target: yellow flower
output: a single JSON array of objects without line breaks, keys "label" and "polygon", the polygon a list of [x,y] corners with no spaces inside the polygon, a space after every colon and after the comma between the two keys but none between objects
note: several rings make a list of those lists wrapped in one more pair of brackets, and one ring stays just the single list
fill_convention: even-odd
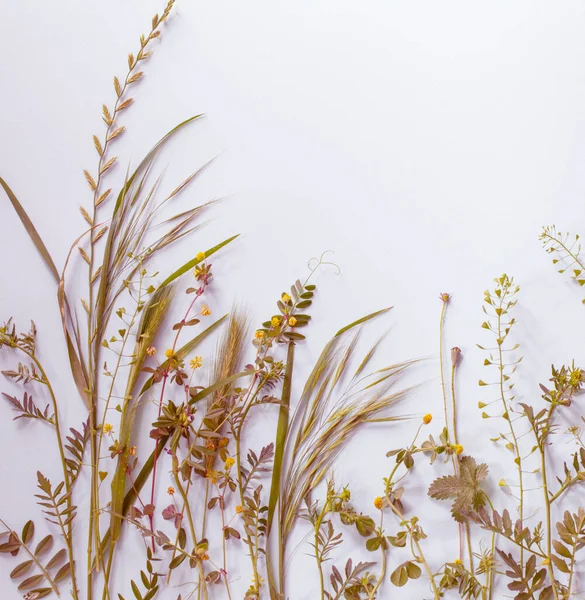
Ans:
[{"label": "yellow flower", "polygon": [[196,261],[199,262],[203,261],[205,258],[206,257],[205,252],[199,252],[196,256]]},{"label": "yellow flower", "polygon": [[129,449],[129,453],[132,457],[133,456],[136,454],[136,450],[137,450],[136,446],[131,446]]},{"label": "yellow flower", "polygon": [[109,423],[105,423],[103,429],[104,433],[109,434],[113,432],[113,426]]},{"label": "yellow flower", "polygon": [[226,469],[230,469],[235,463],[235,459],[232,457],[228,457],[225,462],[225,467]]},{"label": "yellow flower", "polygon": [[274,316],[273,318],[272,316],[271,323],[272,327],[277,327],[279,326],[281,321],[280,318],[281,317]]},{"label": "yellow flower", "polygon": [[174,353],[173,349],[170,348],[165,351],[165,355],[167,358],[171,358],[172,357]]},{"label": "yellow flower", "polygon": [[255,333],[255,338],[257,339],[261,339],[265,337],[265,332],[261,330],[257,330]]},{"label": "yellow flower", "polygon": [[455,559],[453,562],[453,564],[458,566],[463,564],[461,560],[462,559]]},{"label": "yellow flower", "polygon": [[206,477],[210,480],[212,484],[216,484],[217,483],[218,473],[216,470],[209,470]]},{"label": "yellow flower", "polygon": [[459,444],[455,444],[453,447],[454,450],[457,455],[463,454],[464,448],[463,446]]},{"label": "yellow flower", "polygon": [[447,293],[441,293],[439,297],[444,303],[447,303],[450,299],[450,295]]},{"label": "yellow flower", "polygon": [[429,424],[432,420],[432,414],[425,414],[423,418],[423,422],[425,425]]},{"label": "yellow flower", "polygon": [[196,369],[201,367],[202,365],[202,358],[201,356],[197,356],[193,359],[191,359],[190,364],[191,369]]},{"label": "yellow flower", "polygon": [[170,486],[169,486],[167,490],[167,494],[169,495],[173,495],[175,494],[175,490],[174,487]]},{"label": "yellow flower", "polygon": [[241,513],[243,509],[241,505],[237,505],[235,508],[236,513],[239,514]]},{"label": "yellow flower", "polygon": [[146,351],[147,355],[152,356],[156,354],[156,347],[153,346],[149,346]]},{"label": "yellow flower", "polygon": [[211,310],[209,308],[206,304],[203,304],[201,308],[201,315],[204,316],[208,316],[211,314]]},{"label": "yellow flower", "polygon": [[282,302],[286,304],[290,302],[291,298],[287,293],[283,293],[281,297],[282,301]]},{"label": "yellow flower", "polygon": [[569,384],[573,387],[577,387],[582,382],[583,378],[583,374],[582,370],[578,368],[575,368],[571,371],[569,379]]},{"label": "yellow flower", "polygon": [[498,484],[501,487],[507,487],[507,483],[506,483],[505,479],[501,478]]},{"label": "yellow flower", "polygon": [[209,560],[209,555],[207,553],[203,553],[200,557],[201,560],[204,561]]},{"label": "yellow flower", "polygon": [[293,316],[294,317],[290,317],[288,321],[288,325],[291,327],[293,327],[296,325],[297,321],[297,319]]},{"label": "yellow flower", "polygon": [[376,508],[380,510],[382,509],[383,505],[383,499],[380,497],[376,497],[373,503],[375,507]]}]

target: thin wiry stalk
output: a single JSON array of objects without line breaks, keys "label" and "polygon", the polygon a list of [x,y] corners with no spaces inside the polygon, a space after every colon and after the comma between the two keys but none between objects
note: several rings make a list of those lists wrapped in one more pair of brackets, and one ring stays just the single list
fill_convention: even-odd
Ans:
[{"label": "thin wiry stalk", "polygon": [[[103,266],[94,273],[94,264],[96,253],[96,244],[106,229],[91,234],[89,254],[78,248],[88,263],[88,300],[86,304],[87,320],[87,352],[88,392],[90,400],[90,444],[92,471],[91,476],[90,513],[88,539],[88,577],[87,586],[88,600],[91,600],[93,593],[93,546],[99,563],[101,560],[101,537],[99,531],[99,478],[98,471],[99,457],[97,450],[99,342],[98,330],[105,330],[108,320],[103,314],[104,291],[108,288],[102,285],[104,279]],[[86,178],[93,192],[92,217],[82,208],[82,213],[92,228],[97,220],[98,208],[109,195],[111,190],[101,193],[102,176],[116,163],[117,157],[108,158],[108,150],[110,143],[124,131],[124,127],[117,127],[116,122],[117,115],[132,103],[132,98],[126,96],[126,91],[129,86],[140,79],[143,74],[135,69],[140,62],[148,58],[150,53],[147,49],[149,43],[160,35],[158,28],[168,17],[175,1],[169,0],[161,18],[156,14],[152,21],[152,28],[147,37],[142,36],[140,42],[140,50],[135,58],[131,53],[128,57],[128,71],[123,86],[114,77],[114,85],[117,97],[112,114],[104,104],[103,117],[107,127],[103,144],[94,135],[94,144],[99,156],[96,180],[86,171]],[[99,278],[99,272],[102,278],[96,304],[94,298],[94,285]],[[97,336],[98,344],[94,343]]]},{"label": "thin wiry stalk", "polygon": [[[513,440],[515,456],[515,460],[517,468],[519,485],[519,517],[520,523],[523,523],[524,515],[524,488],[522,460],[518,439],[512,419],[509,415],[510,413],[510,407],[506,397],[505,386],[506,379],[502,345],[498,343],[498,367],[499,375],[498,386],[504,414],[509,416],[506,419],[509,425],[509,430]],[[503,333],[502,318],[500,312],[504,308],[505,293],[500,299],[499,310],[496,314],[498,339],[502,339]],[[524,563],[524,551],[521,547],[520,552],[520,564],[523,569]]]},{"label": "thin wiry stalk", "polygon": [[[455,388],[455,377],[458,358],[458,354],[456,353],[452,361],[451,374],[451,390],[452,406],[453,428],[453,437],[454,443],[457,447],[459,443],[457,424],[457,406]],[[466,541],[469,564],[469,569],[472,576],[475,575],[471,537],[469,521],[466,518],[465,523],[459,523],[460,546],[461,546],[462,528],[464,528]],[[459,466],[461,457],[455,454]],[[462,559],[461,547],[460,549],[460,559]]]}]

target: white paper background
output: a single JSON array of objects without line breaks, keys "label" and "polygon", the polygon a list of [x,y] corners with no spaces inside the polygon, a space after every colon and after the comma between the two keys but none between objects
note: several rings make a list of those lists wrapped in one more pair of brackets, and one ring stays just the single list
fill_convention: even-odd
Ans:
[{"label": "white paper background", "polygon": [[[403,414],[435,413],[431,431],[439,432],[442,406],[438,376],[439,292],[453,294],[446,327],[446,346],[460,345],[464,357],[459,384],[461,438],[468,453],[482,453],[491,466],[491,492],[501,506],[514,504],[497,485],[499,478],[515,479],[511,454],[498,452],[488,440],[499,431],[497,421],[482,421],[476,402],[492,399],[476,382],[486,375],[476,343],[488,343],[480,327],[483,290],[504,270],[522,286],[514,336],[525,356],[516,380],[519,400],[539,401],[538,382],[548,380],[550,363],[584,362],[581,331],[585,322],[579,289],[555,273],[537,238],[542,225],[556,223],[561,230],[585,231],[583,160],[585,156],[585,8],[581,2],[384,2],[380,0],[203,2],[181,0],[146,71],[146,79],[135,88],[136,103],[122,119],[128,130],[116,148],[122,162],[115,175],[120,180],[127,164],[136,162],[167,130],[186,117],[203,112],[208,116],[175,141],[161,163],[168,189],[213,155],[220,157],[183,202],[191,204],[222,197],[207,226],[168,254],[167,271],[235,232],[243,236],[214,261],[216,276],[209,302],[217,315],[237,301],[249,310],[254,325],[270,315],[280,293],[305,272],[308,259],[332,249],[343,274],[324,269],[316,278],[319,290],[307,343],[299,353],[299,375],[305,374],[327,339],[342,325],[367,312],[392,304],[392,314],[364,332],[364,343],[390,329],[378,365],[415,357],[429,357],[412,379],[425,385],[398,409]],[[125,57],[161,6],[154,0],[58,1],[2,0],[0,151],[0,172],[26,207],[59,266],[64,261],[69,245],[84,226],[76,207],[90,199],[82,168],[95,169],[96,157],[90,135],[102,132],[101,104],[113,101],[112,76],[125,73]],[[0,203],[1,316],[13,316],[24,329],[31,317],[38,324],[40,352],[63,399],[63,417],[70,426],[79,423],[84,411],[68,376],[52,281],[5,197]],[[41,425],[12,423],[8,405],[0,406],[2,427],[0,515],[16,528],[36,513],[33,498],[36,469],[58,478],[51,438]],[[335,470],[337,482],[350,483],[357,509],[373,513],[372,503],[392,465],[385,452],[409,441],[416,423],[378,427],[356,438]],[[407,482],[409,514],[419,514],[430,537],[424,547],[434,568],[457,557],[456,529],[448,519],[448,506],[425,499],[426,486],[442,468],[432,470],[421,464]],[[316,572],[305,545],[290,561],[290,599],[314,599],[318,593]],[[116,590],[129,597],[128,580],[144,566],[142,552],[127,555],[116,572]],[[422,581],[398,590],[386,584],[381,598],[429,598],[428,585]],[[251,427],[250,445],[258,449],[267,439],[272,412],[265,410]],[[241,597],[250,580],[245,560],[233,566],[235,597]],[[2,598],[20,598],[7,576],[14,562],[0,561]],[[361,541],[348,532],[342,557],[366,558]],[[160,596],[172,599],[189,588],[173,588]],[[396,523],[387,515],[388,534],[396,531]],[[405,555],[392,552],[393,566]]]}]

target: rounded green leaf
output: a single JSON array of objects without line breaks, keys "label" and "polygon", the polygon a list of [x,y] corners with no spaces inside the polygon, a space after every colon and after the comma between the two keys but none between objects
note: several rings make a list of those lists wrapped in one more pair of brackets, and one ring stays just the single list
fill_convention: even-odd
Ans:
[{"label": "rounded green leaf", "polygon": [[408,576],[407,570],[404,564],[396,568],[393,572],[390,577],[391,582],[397,587],[401,587],[405,585],[408,581],[409,577]]}]

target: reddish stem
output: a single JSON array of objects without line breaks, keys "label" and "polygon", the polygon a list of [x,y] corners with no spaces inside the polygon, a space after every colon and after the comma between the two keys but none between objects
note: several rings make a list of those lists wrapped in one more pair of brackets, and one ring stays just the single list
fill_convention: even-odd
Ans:
[{"label": "reddish stem", "polygon": [[[160,418],[166,385],[172,363],[172,358],[175,354],[176,348],[182,327],[177,330],[172,348],[172,355],[169,357],[167,367],[163,375],[163,383],[161,388],[161,392],[158,405],[158,418]],[[154,453],[153,470],[150,504],[154,505],[154,499],[156,482],[157,466],[157,462],[159,451],[159,440],[156,440]],[[205,291],[206,284],[205,281],[197,291],[186,312],[182,320],[182,324],[186,321],[195,303]],[[154,513],[149,514],[149,520],[151,532],[154,533]],[[152,550],[155,551],[154,536],[152,539]]]}]

